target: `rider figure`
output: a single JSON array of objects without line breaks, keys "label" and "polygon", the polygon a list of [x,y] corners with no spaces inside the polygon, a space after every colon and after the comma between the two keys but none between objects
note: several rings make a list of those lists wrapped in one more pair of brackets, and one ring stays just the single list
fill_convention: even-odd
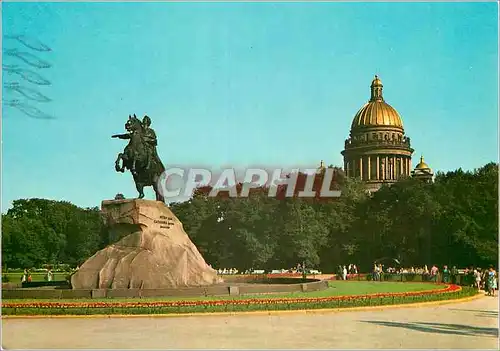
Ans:
[{"label": "rider figure", "polygon": [[[133,137],[137,137],[136,133],[141,133],[137,136],[140,137],[140,141],[143,145],[146,155],[146,169],[150,169],[152,165],[156,165],[162,168],[161,160],[160,162],[156,149],[157,143],[157,138],[154,131],[151,127],[150,129],[151,121],[150,117],[146,115],[141,122],[142,128],[141,132],[130,127],[130,121],[132,117],[129,116],[129,120],[126,124],[125,127],[128,133],[124,134],[113,135],[112,138],[128,139],[132,139]],[[131,169],[132,173],[136,174],[136,161],[139,157],[138,151],[136,149],[132,149],[132,164]],[[124,171],[123,167],[119,170],[122,172]],[[134,113],[134,120],[136,116]]]},{"label": "rider figure", "polygon": [[138,119],[134,113],[133,117],[129,115],[129,119],[125,125],[126,134],[121,134],[113,135],[113,138],[130,139],[123,152],[118,154],[115,163],[115,170],[123,173],[126,168],[130,169],[133,174],[134,181],[140,198],[144,197],[143,190],[145,186],[152,186],[156,195],[156,200],[164,202],[164,198],[159,187],[159,181],[162,174],[165,170],[165,168],[157,153],[157,139],[155,131],[150,128],[151,120],[148,116],[144,116],[142,121]]},{"label": "rider figure", "polygon": [[150,116],[145,115],[142,122],[143,128],[143,133],[142,135],[143,141],[146,147],[147,153],[147,162],[146,169],[150,168],[153,157],[156,161],[158,157],[156,152],[157,140],[156,134],[152,128],[150,128],[151,122]]}]

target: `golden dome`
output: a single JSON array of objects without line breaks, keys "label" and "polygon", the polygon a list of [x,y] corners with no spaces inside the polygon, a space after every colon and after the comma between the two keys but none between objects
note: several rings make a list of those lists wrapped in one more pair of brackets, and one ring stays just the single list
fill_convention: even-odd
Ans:
[{"label": "golden dome", "polygon": [[360,127],[371,126],[390,126],[394,127],[403,128],[403,124],[401,118],[398,113],[393,107],[386,103],[382,101],[378,102],[379,101],[371,101],[365,104],[356,114],[353,120],[351,127],[353,129]]},{"label": "golden dome", "polygon": [[381,81],[376,75],[371,84],[371,100],[363,106],[356,114],[351,125],[351,129],[356,129],[360,127],[388,126],[403,129],[403,125],[402,120],[397,111],[383,100],[382,91],[383,86]]},{"label": "golden dome", "polygon": [[424,161],[423,156],[421,156],[420,159],[420,161],[415,168],[416,169],[430,169],[430,168]]}]

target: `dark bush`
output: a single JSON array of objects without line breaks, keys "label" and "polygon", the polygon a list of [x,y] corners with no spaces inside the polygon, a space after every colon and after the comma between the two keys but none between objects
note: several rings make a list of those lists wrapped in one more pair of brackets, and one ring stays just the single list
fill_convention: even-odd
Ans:
[{"label": "dark bush", "polygon": [[23,282],[22,284],[22,288],[29,288],[44,287],[48,286],[63,287],[68,287],[68,282],[66,281],[33,281],[31,282]]}]

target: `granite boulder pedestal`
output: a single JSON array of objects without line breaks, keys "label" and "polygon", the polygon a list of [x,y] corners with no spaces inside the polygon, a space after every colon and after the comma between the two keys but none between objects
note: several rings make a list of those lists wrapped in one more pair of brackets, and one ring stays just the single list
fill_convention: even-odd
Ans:
[{"label": "granite boulder pedestal", "polygon": [[102,210],[110,236],[110,242],[114,243],[99,251],[87,260],[71,278],[72,289],[152,289],[175,288],[213,285],[222,282],[216,271],[207,264],[184,230],[181,222],[163,202],[138,199],[125,199],[102,201]]}]

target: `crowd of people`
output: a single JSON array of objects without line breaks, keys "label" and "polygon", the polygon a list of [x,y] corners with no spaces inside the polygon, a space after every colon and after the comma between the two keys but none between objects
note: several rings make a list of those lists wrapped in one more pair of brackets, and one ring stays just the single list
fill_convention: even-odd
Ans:
[{"label": "crowd of people", "polygon": [[257,273],[259,274],[267,272],[270,273],[279,273],[283,274],[286,273],[297,274],[314,273],[318,274],[322,273],[316,270],[306,268],[306,264],[303,262],[296,265],[297,266],[287,269],[279,269],[268,271],[261,269],[249,269],[241,272],[235,268],[228,268],[230,269],[225,268],[221,269],[221,268],[217,269],[218,274],[221,275],[247,274],[253,274]]},{"label": "crowd of people", "polygon": [[25,269],[22,276],[21,277],[21,282],[23,283],[27,282],[31,282],[32,280],[32,276],[29,270]]},{"label": "crowd of people", "polygon": [[[422,267],[411,267],[407,268],[403,267],[387,267],[384,271],[384,265],[379,263],[375,263],[372,274],[373,274],[373,280],[378,281],[382,280],[384,273],[391,274],[406,274],[423,275],[425,280],[437,282],[438,279],[439,269],[437,265],[433,265],[430,270],[426,264]],[[458,271],[455,266],[451,271],[446,264],[443,268],[442,274],[443,282],[450,282],[452,275],[458,275]]]},{"label": "crowd of people", "polygon": [[217,271],[219,275],[231,275],[238,274],[239,271],[235,268],[231,268],[229,269],[226,268],[222,269],[218,269]]},{"label": "crowd of people", "polygon": [[351,263],[352,264],[344,265],[339,265],[337,268],[337,275],[343,280],[347,280],[354,275],[358,275],[358,269],[356,265]]},{"label": "crowd of people", "polygon": [[[21,282],[23,283],[28,282],[32,282],[32,276],[30,270],[26,269],[24,269],[24,271],[21,277]],[[44,277],[45,281],[53,281],[54,277],[54,275],[51,269],[50,268],[46,270],[46,273]]]},{"label": "crowd of people", "polygon": [[487,269],[470,267],[460,271],[455,265],[450,270],[447,265],[444,265],[441,272],[437,265],[434,265],[429,269],[427,265],[420,267],[412,267],[408,268],[402,267],[397,268],[393,267],[387,267],[385,270],[383,265],[375,263],[372,274],[375,281],[382,281],[384,273],[391,274],[406,274],[423,275],[423,281],[439,282],[438,281],[441,276],[441,281],[445,283],[458,283],[458,276],[461,276],[461,281],[462,285],[470,286],[486,292],[488,296],[495,296],[495,291],[498,290],[498,274],[492,265]]},{"label": "crowd of people", "polygon": [[[474,268],[470,267],[460,271],[455,265],[450,269],[446,264],[441,269],[436,265],[432,265],[430,268],[426,265],[419,267],[386,267],[380,263],[374,263],[373,270],[371,275],[373,281],[384,281],[384,274],[417,275],[421,275],[423,281],[450,283],[459,283],[463,285],[474,287],[479,290],[485,291],[488,296],[495,296],[495,291],[498,290],[498,275],[496,271],[491,265],[489,269]],[[359,273],[358,268],[355,264],[350,263],[349,265],[337,265],[337,279],[348,280],[357,277]],[[263,273],[264,271],[249,270],[242,272],[235,268],[217,269],[218,275],[250,274],[258,272]],[[297,266],[289,269],[276,270],[271,273],[299,273],[306,274],[305,263],[298,263]],[[26,269],[21,281],[31,281],[31,276]],[[48,269],[45,280],[50,281],[54,278],[52,272]]]},{"label": "crowd of people", "polygon": [[468,278],[468,282],[470,286],[474,286],[479,290],[485,291],[488,296],[495,296],[495,291],[498,290],[498,275],[493,266],[489,266],[491,268],[487,269],[476,268],[466,269],[464,273]]}]

